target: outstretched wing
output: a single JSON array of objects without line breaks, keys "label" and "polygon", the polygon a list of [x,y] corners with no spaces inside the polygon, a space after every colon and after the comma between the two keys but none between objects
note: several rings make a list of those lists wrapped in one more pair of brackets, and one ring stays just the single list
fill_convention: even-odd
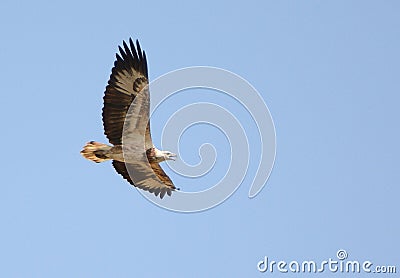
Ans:
[{"label": "outstretched wing", "polygon": [[[145,154],[145,150],[153,147],[150,133],[149,116],[149,104],[148,75],[146,56],[144,50],[143,53],[137,40],[136,47],[130,38],[129,46],[123,41],[123,48],[119,47],[120,54],[116,54],[116,60],[105,92],[103,112],[103,122],[105,134],[112,145],[125,145],[134,151],[125,153],[125,158],[129,163],[113,161],[113,165],[117,172],[123,176],[128,182],[137,187],[150,192],[162,198],[166,194],[170,195],[175,188],[172,182],[158,164],[154,165],[149,163]],[[130,107],[133,101],[135,101],[134,106]],[[123,142],[123,133],[124,131],[124,143]]]},{"label": "outstretched wing", "polygon": [[[120,54],[116,53],[116,60],[105,91],[103,113],[102,112],[104,132],[111,144],[118,145],[122,145],[122,135],[124,123],[129,107],[139,92],[148,94],[148,90],[143,90],[148,84],[148,72],[146,56],[144,50],[143,53],[137,40],[136,43],[136,48],[131,38],[129,41],[130,48],[123,40],[123,48],[119,46]],[[146,146],[152,147],[150,132],[150,126],[148,122],[146,133]]]},{"label": "outstretched wing", "polygon": [[[157,176],[163,183],[159,183],[159,182],[151,178],[145,179],[145,183],[139,183],[135,184],[132,180],[128,172],[127,167],[132,167],[134,166],[132,164],[121,162],[114,160],[112,163],[117,172],[122,175],[124,179],[125,179],[131,184],[143,190],[150,191],[148,192],[153,193],[157,196],[160,195],[161,200],[167,193],[170,197],[172,193],[176,188],[170,179],[162,169],[158,163],[152,163],[150,164],[154,172]],[[136,164],[134,167],[138,168]]]}]

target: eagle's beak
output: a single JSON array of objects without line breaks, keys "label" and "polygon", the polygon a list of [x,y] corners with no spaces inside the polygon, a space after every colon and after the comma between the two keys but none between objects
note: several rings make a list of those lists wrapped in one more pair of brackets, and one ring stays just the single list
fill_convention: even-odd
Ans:
[{"label": "eagle's beak", "polygon": [[177,157],[177,155],[173,153],[171,153],[168,158],[170,160],[171,160],[175,161]]}]

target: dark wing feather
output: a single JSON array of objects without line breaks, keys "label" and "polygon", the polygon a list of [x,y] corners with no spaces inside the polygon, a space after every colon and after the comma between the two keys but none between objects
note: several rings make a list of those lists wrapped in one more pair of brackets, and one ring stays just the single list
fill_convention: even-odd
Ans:
[{"label": "dark wing feather", "polygon": [[[126,144],[136,146],[143,144],[143,153],[139,152],[132,153],[134,159],[129,163],[113,161],[113,165],[117,172],[132,185],[155,194],[163,198],[165,194],[171,195],[171,192],[176,189],[172,182],[158,164],[149,164],[145,155],[145,150],[153,147],[150,132],[150,125],[145,114],[149,114],[149,103],[148,76],[147,62],[145,53],[142,51],[138,41],[136,41],[136,46],[130,38],[129,45],[124,41],[122,47],[119,46],[119,54],[116,54],[116,60],[104,95],[103,122],[105,134],[112,145],[122,145],[122,134],[126,118],[129,117],[127,132],[124,138]],[[144,143],[142,138],[144,126],[146,129]],[[137,101],[133,109],[129,109],[133,101]],[[132,180],[129,174],[135,173]]]},{"label": "dark wing feather", "polygon": [[161,199],[165,196],[165,194],[171,196],[172,193],[176,188],[170,179],[162,169],[158,163],[152,163],[150,164],[153,170],[156,175],[163,183],[154,182],[148,181],[144,184],[135,184],[132,180],[128,172],[126,166],[130,167],[130,164],[124,165],[126,163],[114,160],[112,163],[116,171],[123,176],[123,178],[127,180],[130,184],[143,190],[145,190],[155,194],[155,197],[159,195]]},{"label": "dark wing feather", "polygon": [[164,196],[166,192],[168,196],[171,196],[172,190],[173,192],[176,188],[173,183],[172,181],[167,174],[166,174],[158,163],[152,163],[150,164],[153,170],[156,175],[163,183],[166,186],[165,189],[161,189],[160,198],[164,198],[162,197]]},{"label": "dark wing feather", "polygon": [[[128,109],[138,93],[148,84],[148,76],[147,63],[145,54],[141,51],[140,46],[138,41],[136,41],[137,51],[131,39],[129,41],[130,49],[124,40],[123,47],[119,47],[120,54],[116,54],[116,60],[105,91],[103,113],[102,112],[104,132],[111,144],[116,145],[122,145],[122,135],[124,123]],[[147,128],[146,145],[152,146],[150,134],[150,127],[148,124]]]}]

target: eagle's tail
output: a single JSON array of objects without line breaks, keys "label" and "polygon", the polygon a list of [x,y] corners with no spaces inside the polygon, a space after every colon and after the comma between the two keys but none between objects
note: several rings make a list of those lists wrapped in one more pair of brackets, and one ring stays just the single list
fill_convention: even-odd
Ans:
[{"label": "eagle's tail", "polygon": [[112,147],[105,144],[92,141],[90,141],[84,146],[82,151],[80,153],[87,159],[93,161],[97,163],[103,162],[110,159],[107,154]]}]

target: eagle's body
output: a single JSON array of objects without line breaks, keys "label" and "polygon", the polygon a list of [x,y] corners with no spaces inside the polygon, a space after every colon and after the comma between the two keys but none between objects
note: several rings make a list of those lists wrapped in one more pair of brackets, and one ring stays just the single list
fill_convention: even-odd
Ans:
[{"label": "eagle's body", "polygon": [[[125,178],[128,182],[137,187],[155,194],[161,198],[166,194],[170,195],[176,188],[160,166],[159,163],[166,160],[174,160],[176,155],[168,151],[161,151],[154,147],[151,138],[150,125],[148,121],[149,109],[148,73],[145,52],[142,52],[138,41],[136,41],[136,47],[130,38],[129,43],[130,47],[123,41],[123,48],[119,47],[120,55],[116,53],[116,60],[104,95],[103,120],[104,131],[111,145],[91,141],[86,144],[81,152],[84,157],[97,163],[111,160],[115,170]],[[130,139],[127,147],[122,144],[124,125],[128,120],[128,127],[124,135]],[[138,175],[133,180],[128,170],[133,168]],[[132,156],[124,155],[124,150],[132,148]],[[148,159],[144,162],[137,158],[142,156]],[[152,172],[147,172],[148,164],[150,165]],[[131,103],[135,106],[130,110]],[[137,169],[143,169],[139,173]]]},{"label": "eagle's body", "polygon": [[[93,141],[89,141],[85,146],[83,151],[81,152],[84,157],[97,163],[106,161],[107,160],[113,160],[121,162],[132,162],[126,160],[123,154],[123,145],[111,146]],[[162,162],[166,160],[174,160],[175,155],[167,151],[161,151],[154,147],[153,147],[146,150],[146,156],[150,164],[154,163],[158,163]]]}]

